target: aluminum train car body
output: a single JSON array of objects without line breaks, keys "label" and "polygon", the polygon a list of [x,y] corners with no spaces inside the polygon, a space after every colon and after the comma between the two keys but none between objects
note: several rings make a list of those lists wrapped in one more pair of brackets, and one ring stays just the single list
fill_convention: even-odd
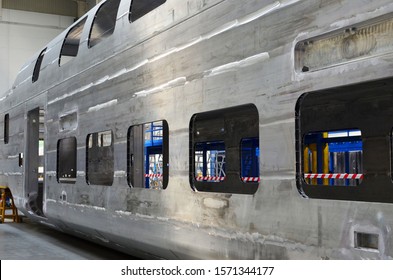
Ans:
[{"label": "aluminum train car body", "polygon": [[389,0],[368,1],[336,0],[186,0],[107,0],[99,4],[51,42],[24,66],[11,89],[0,98],[1,139],[0,148],[0,184],[11,188],[18,208],[30,218],[63,231],[145,258],[194,259],[387,259],[393,258],[393,205],[392,156],[393,100],[393,3]]}]

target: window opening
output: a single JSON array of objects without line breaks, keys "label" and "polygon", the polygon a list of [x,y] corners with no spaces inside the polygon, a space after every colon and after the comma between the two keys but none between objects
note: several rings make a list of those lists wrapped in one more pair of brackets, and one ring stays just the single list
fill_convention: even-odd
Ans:
[{"label": "window opening", "polygon": [[245,105],[195,114],[192,118],[190,124],[190,183],[193,189],[200,191],[251,194],[255,193],[259,185],[259,158],[260,154],[259,147],[259,117],[257,108],[252,104]]},{"label": "window opening", "polygon": [[130,22],[133,22],[142,17],[151,11],[155,9],[166,2],[166,0],[133,0],[131,3],[129,18]]},{"label": "window opening", "polygon": [[4,143],[7,144],[9,143],[9,114],[5,114],[4,119]]},{"label": "window opening", "polygon": [[104,2],[98,10],[96,14],[90,31],[89,42],[89,48],[90,48],[96,45],[106,38],[113,34],[115,28],[117,16],[118,8],[119,8],[120,0],[109,0]]},{"label": "window opening", "polygon": [[147,123],[130,127],[128,134],[128,170],[129,184],[134,187],[138,187],[150,189],[166,189],[168,182],[168,124],[164,119],[163,121],[159,121]]},{"label": "window opening", "polygon": [[62,48],[60,53],[59,62],[59,66],[61,66],[73,59],[73,58],[77,56],[79,48],[81,36],[87,17],[81,20],[81,21],[71,28],[69,32],[67,34],[63,42]]},{"label": "window opening", "polygon": [[304,154],[304,178],[307,184],[318,185],[343,186],[357,186],[362,182],[363,176],[363,167],[362,163],[363,153],[363,146],[360,130],[345,130],[321,132],[312,132],[305,135],[303,150]]},{"label": "window opening", "polygon": [[[28,210],[37,215],[44,216],[43,209],[43,201],[45,190],[45,147],[44,143],[45,135],[45,112],[42,107],[38,107],[27,112],[27,126],[25,146],[27,166],[25,164],[25,196],[27,200],[26,206]],[[19,154],[19,164],[22,165],[23,154]]]},{"label": "window opening", "polygon": [[77,171],[76,167],[77,161],[77,141],[75,137],[66,138],[58,140],[57,149],[57,179],[59,183],[76,183],[76,177]]},{"label": "window opening", "polygon": [[110,186],[113,184],[114,168],[114,157],[113,140],[112,131],[111,130],[89,134],[87,137],[87,143],[86,178],[88,184],[101,185],[105,185]]},{"label": "window opening", "polygon": [[37,59],[34,69],[33,73],[32,80],[33,83],[37,81],[38,80],[41,68],[41,66],[45,53],[47,49],[46,47],[40,54],[38,58]]},{"label": "window opening", "polygon": [[295,110],[296,122],[296,175],[298,192],[303,196],[312,199],[322,199],[387,203],[393,203],[392,182],[392,144],[388,140],[392,132],[392,126],[389,120],[393,119],[393,98],[392,94],[393,78],[343,86],[305,93],[299,97]]}]

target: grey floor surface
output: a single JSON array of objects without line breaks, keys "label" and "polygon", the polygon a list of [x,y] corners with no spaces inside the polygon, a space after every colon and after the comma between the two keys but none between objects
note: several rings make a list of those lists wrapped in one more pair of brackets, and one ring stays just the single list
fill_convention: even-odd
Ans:
[{"label": "grey floor surface", "polygon": [[119,260],[136,259],[133,257],[101,246],[57,231],[46,226],[31,222],[26,219],[21,223],[13,223],[8,220],[4,223],[0,223],[0,260]]}]

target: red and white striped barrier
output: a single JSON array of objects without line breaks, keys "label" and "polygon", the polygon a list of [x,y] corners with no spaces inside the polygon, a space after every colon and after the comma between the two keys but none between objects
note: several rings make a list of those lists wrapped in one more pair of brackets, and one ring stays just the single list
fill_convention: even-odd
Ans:
[{"label": "red and white striped barrier", "polygon": [[[198,181],[213,181],[217,182],[220,181],[224,181],[226,177],[220,176],[200,176],[195,178]],[[260,182],[260,178],[258,177],[242,177],[242,181],[245,182]],[[145,174],[145,178],[160,178],[164,176],[161,174]]]},{"label": "red and white striped barrier", "polygon": [[200,181],[221,181],[225,180],[225,177],[213,176],[200,176],[195,178],[197,179],[195,180]]},{"label": "red and white striped barrier", "polygon": [[[211,176],[200,176],[195,178],[197,179],[195,180],[200,181],[221,181],[225,180],[225,177]],[[259,182],[260,180],[260,178],[258,177],[242,177],[242,181],[245,182]]]},{"label": "red and white striped barrier", "polygon": [[[304,174],[304,178],[307,179],[346,179],[350,180],[359,179],[363,179],[364,175],[362,174],[350,174],[346,173],[328,174],[317,174],[307,173],[309,174]],[[226,177],[214,176],[200,176],[195,178],[198,181],[224,181]],[[242,181],[245,182],[260,182],[260,178],[258,177],[242,177]],[[146,179],[147,178],[160,178],[164,176],[161,174],[145,174]]]},{"label": "red and white striped barrier", "polygon": [[145,178],[160,178],[164,175],[161,174],[145,174]]},{"label": "red and white striped barrier", "polygon": [[340,173],[338,174],[304,174],[304,178],[307,179],[346,179],[350,180],[357,179],[363,179],[364,175],[362,174],[354,174]]},{"label": "red and white striped barrier", "polygon": [[260,182],[260,178],[258,177],[242,177],[242,181],[245,182]]}]

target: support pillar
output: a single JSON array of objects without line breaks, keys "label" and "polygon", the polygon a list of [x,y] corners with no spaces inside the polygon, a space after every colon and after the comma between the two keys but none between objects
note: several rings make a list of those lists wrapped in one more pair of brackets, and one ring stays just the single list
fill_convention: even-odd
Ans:
[{"label": "support pillar", "polygon": [[[324,143],[323,146],[323,165],[322,170],[323,174],[328,174],[329,172],[329,145],[326,143]],[[325,185],[329,185],[329,179],[323,179],[323,184]],[[328,133],[326,132],[323,133],[323,137],[324,139],[328,138]]]}]

